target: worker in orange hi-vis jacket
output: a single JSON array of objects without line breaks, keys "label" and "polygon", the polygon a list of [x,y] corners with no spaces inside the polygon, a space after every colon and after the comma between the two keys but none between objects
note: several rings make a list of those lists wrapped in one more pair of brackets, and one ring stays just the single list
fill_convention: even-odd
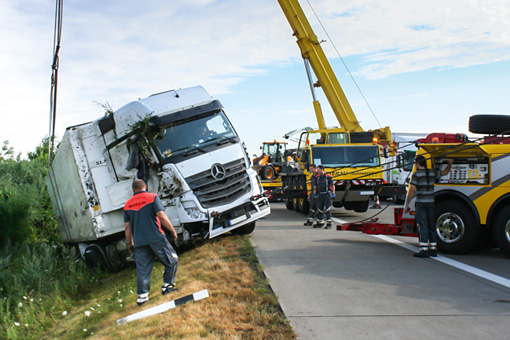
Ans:
[{"label": "worker in orange hi-vis jacket", "polygon": [[178,257],[175,251],[167,239],[164,232],[161,227],[162,226],[170,232],[170,236],[173,241],[177,240],[177,233],[165,213],[160,199],[156,194],[147,192],[145,184],[143,180],[138,179],[133,182],[132,187],[134,194],[126,203],[124,207],[125,236],[129,246],[134,248],[134,254],[137,272],[137,292],[138,296],[137,303],[140,306],[149,300],[150,280],[154,262],[156,258],[165,266],[163,278],[162,294],[164,295],[176,289],[175,286],[175,279],[178,263]]}]

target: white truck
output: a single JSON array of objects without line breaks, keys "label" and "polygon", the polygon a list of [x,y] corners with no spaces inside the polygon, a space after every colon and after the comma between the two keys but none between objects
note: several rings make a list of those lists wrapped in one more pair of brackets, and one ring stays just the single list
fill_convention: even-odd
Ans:
[{"label": "white truck", "polygon": [[219,101],[211,98],[204,88],[199,86],[164,92],[128,104],[92,122],[67,128],[50,168],[47,183],[62,239],[65,243],[77,245],[88,266],[114,270],[123,267],[129,254],[124,234],[123,206],[132,195],[131,185],[135,178],[145,179],[149,191],[157,193],[161,198],[165,210],[178,234],[177,247],[197,237],[210,238],[229,232],[240,234],[250,234],[254,229],[256,220],[270,213],[270,206],[255,172],[251,166],[246,148],[227,117]]},{"label": "white truck", "polygon": [[417,148],[415,144],[417,139],[426,137],[426,134],[422,133],[414,133],[398,132],[396,133],[392,133],[392,137],[398,149],[394,156],[390,156],[385,160],[384,173],[384,178],[386,182],[398,188],[392,195],[389,191],[387,196],[380,197],[381,199],[390,198],[397,204],[403,204],[405,200],[408,184],[409,186],[410,175],[412,171]]}]

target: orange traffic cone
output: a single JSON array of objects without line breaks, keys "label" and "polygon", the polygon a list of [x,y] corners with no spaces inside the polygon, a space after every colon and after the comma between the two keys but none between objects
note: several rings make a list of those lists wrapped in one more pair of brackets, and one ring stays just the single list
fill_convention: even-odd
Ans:
[{"label": "orange traffic cone", "polygon": [[375,204],[370,208],[373,209],[381,209],[381,207],[379,197],[377,194],[375,197]]}]

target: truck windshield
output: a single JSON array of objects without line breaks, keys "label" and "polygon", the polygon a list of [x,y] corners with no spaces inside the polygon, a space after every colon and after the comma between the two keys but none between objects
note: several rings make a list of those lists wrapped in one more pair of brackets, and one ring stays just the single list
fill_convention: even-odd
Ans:
[{"label": "truck windshield", "polygon": [[210,151],[211,146],[221,145],[227,143],[237,143],[237,136],[229,121],[221,111],[216,111],[192,117],[183,121],[174,122],[170,125],[165,127],[164,133],[157,140],[157,146],[163,158],[168,158],[174,155],[181,154],[185,155],[193,153]]},{"label": "truck windshield", "polygon": [[380,166],[379,150],[378,146],[375,145],[371,146],[334,146],[312,147],[312,155],[313,163],[327,167],[333,168],[338,167],[373,167]]},{"label": "truck windshield", "polygon": [[405,171],[412,171],[414,165],[415,159],[416,151],[412,151],[404,150],[403,165],[404,172]]}]

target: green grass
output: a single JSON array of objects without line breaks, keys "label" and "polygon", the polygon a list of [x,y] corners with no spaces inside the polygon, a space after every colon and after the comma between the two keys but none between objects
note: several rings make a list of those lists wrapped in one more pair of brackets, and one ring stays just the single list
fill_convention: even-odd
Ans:
[{"label": "green grass", "polygon": [[[163,265],[156,263],[151,279],[151,300],[142,307],[136,306],[136,270],[132,266],[118,273],[93,275],[86,270],[81,262],[75,262],[72,253],[48,246],[32,249],[23,248],[13,256],[11,251],[0,253],[0,287],[8,287],[1,291],[0,320],[3,332],[0,337],[8,339],[163,339],[296,339],[265,276],[248,236],[225,236],[198,243],[195,247],[179,254],[179,268],[177,274],[178,291],[162,297],[159,291],[162,281]],[[209,298],[195,302],[188,303],[163,313],[120,326],[116,324],[116,320],[145,309],[202,290],[208,289]],[[26,266],[27,260],[32,263]]]}]

